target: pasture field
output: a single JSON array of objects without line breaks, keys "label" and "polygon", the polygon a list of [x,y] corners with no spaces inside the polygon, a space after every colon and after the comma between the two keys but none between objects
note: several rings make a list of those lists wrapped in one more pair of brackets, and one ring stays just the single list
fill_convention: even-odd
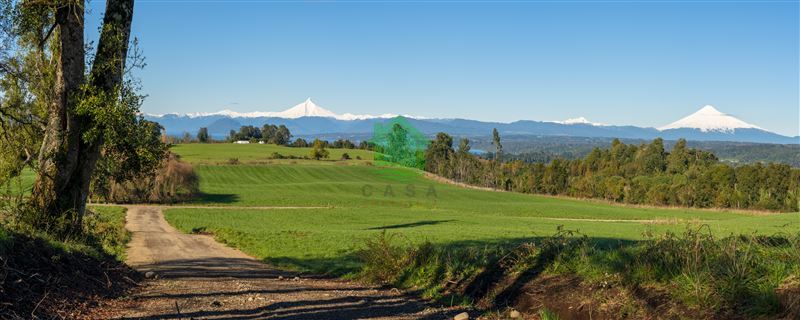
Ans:
[{"label": "pasture field", "polygon": [[[355,267],[354,252],[368,239],[384,231],[398,235],[395,240],[411,244],[427,241],[446,246],[479,245],[488,246],[505,243],[513,243],[553,235],[560,226],[601,241],[643,240],[645,233],[662,234],[669,230],[680,233],[689,228],[707,228],[717,235],[796,233],[800,228],[800,213],[763,215],[737,212],[675,208],[649,208],[624,206],[588,201],[523,194],[469,189],[430,180],[419,170],[337,162],[304,161],[299,163],[279,163],[256,165],[195,165],[203,195],[192,201],[195,205],[234,206],[238,208],[180,209],[166,209],[165,216],[172,225],[185,232],[212,232],[217,239],[273,264],[307,270],[339,273]],[[265,206],[312,207],[316,208],[271,209],[243,208]],[[194,152],[203,152],[202,147],[195,147]]]},{"label": "pasture field", "polygon": [[[298,148],[281,146],[269,144],[244,144],[222,143],[199,144],[194,143],[192,144],[179,144],[172,147],[172,151],[180,155],[182,160],[186,161],[192,164],[218,164],[225,163],[232,158],[237,158],[242,163],[267,161],[272,159],[272,154],[276,152],[284,156],[307,157],[310,153],[312,148]],[[341,159],[343,153],[347,153],[353,159],[360,157],[365,160],[373,160],[372,151],[357,149],[341,149],[327,148],[330,160],[337,160]]]}]

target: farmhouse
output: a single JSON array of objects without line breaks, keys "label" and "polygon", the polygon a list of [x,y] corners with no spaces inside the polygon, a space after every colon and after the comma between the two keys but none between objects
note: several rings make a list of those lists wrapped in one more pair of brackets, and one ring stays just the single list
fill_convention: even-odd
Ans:
[{"label": "farmhouse", "polygon": [[248,144],[251,142],[247,140],[238,140],[233,143],[238,144]]}]

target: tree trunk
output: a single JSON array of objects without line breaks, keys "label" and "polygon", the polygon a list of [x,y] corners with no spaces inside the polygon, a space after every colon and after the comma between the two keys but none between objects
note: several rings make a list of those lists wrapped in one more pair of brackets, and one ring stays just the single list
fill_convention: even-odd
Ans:
[{"label": "tree trunk", "polygon": [[83,9],[75,4],[69,4],[56,9],[55,20],[58,27],[58,40],[62,50],[54,54],[57,60],[54,101],[49,106],[48,117],[38,161],[39,171],[34,186],[32,199],[34,210],[31,223],[36,227],[46,230],[71,228],[77,222],[76,209],[78,205],[73,198],[67,196],[72,190],[75,183],[73,174],[78,165],[78,157],[80,153],[80,133],[78,119],[72,114],[72,109],[84,79],[85,61],[83,23]]},{"label": "tree trunk", "polygon": [[[103,139],[85,140],[82,136],[86,129],[97,125],[90,115],[76,115],[75,110],[80,94],[80,87],[84,82],[85,71],[83,30],[84,26],[84,8],[76,2],[56,9],[56,23],[59,28],[60,52],[56,54],[58,61],[55,86],[55,101],[51,104],[39,159],[39,174],[34,185],[32,200],[34,207],[32,223],[35,227],[64,236],[80,231],[92,176],[103,145]],[[96,93],[102,93],[110,99],[118,99],[127,53],[133,9],[133,0],[108,0],[101,35],[90,78],[90,83]]]}]

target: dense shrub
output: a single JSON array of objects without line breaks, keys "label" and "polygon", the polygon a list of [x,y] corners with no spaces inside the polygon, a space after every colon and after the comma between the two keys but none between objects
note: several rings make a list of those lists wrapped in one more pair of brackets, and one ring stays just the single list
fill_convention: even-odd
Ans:
[{"label": "dense shrub", "polygon": [[138,176],[131,180],[119,183],[110,178],[106,183],[93,183],[93,197],[112,203],[168,203],[185,200],[199,193],[199,179],[191,164],[182,161],[175,155],[170,153],[155,172],[151,174]]}]

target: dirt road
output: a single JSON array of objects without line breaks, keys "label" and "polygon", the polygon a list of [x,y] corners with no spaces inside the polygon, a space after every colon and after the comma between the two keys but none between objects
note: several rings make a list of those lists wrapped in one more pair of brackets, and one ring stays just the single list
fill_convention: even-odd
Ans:
[{"label": "dirt road", "polygon": [[464,310],[435,308],[424,301],[395,290],[378,289],[340,280],[301,276],[269,267],[237,250],[217,243],[210,236],[182,234],[165,221],[160,207],[128,207],[126,227],[134,234],[128,252],[128,264],[138,270],[155,274],[157,279],[146,280],[131,296],[108,308],[107,315],[119,318],[168,319],[446,319]]}]

